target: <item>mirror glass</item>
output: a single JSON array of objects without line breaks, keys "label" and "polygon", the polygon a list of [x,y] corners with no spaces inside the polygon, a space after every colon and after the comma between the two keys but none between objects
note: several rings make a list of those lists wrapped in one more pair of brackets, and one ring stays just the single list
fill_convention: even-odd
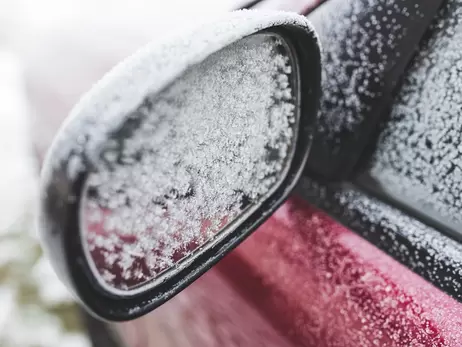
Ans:
[{"label": "mirror glass", "polygon": [[105,289],[120,295],[131,295],[158,284],[185,266],[207,248],[234,230],[237,224],[257,207],[275,190],[285,177],[294,152],[299,116],[299,79],[297,65],[290,45],[279,35],[272,33],[258,33],[222,49],[188,70],[160,93],[146,96],[141,104],[128,115],[123,126],[111,134],[86,180],[84,192],[80,202],[81,236],[86,256],[94,275]]}]

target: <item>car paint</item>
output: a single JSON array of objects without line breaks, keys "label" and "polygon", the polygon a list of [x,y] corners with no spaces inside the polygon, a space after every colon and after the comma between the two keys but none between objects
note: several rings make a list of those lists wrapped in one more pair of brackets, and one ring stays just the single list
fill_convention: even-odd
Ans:
[{"label": "car paint", "polygon": [[298,197],[293,197],[245,242],[190,287],[157,310],[135,321],[120,324],[119,328],[128,346],[343,346],[462,346],[462,305],[351,231],[337,223],[324,213],[310,206]]}]

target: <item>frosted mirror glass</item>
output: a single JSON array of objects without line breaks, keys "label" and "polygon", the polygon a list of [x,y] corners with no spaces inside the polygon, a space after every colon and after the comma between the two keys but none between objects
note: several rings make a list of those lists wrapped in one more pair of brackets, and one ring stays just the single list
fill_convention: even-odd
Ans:
[{"label": "frosted mirror glass", "polygon": [[174,274],[216,242],[233,231],[240,221],[257,208],[281,183],[285,176],[292,158],[297,134],[299,77],[291,48],[276,34],[260,33],[241,40],[215,53],[199,64],[193,66],[160,93],[146,96],[140,105],[130,113],[124,126],[111,134],[86,181],[80,204],[80,231],[85,253],[92,272],[103,287],[109,291],[121,295],[131,295],[158,284]]}]

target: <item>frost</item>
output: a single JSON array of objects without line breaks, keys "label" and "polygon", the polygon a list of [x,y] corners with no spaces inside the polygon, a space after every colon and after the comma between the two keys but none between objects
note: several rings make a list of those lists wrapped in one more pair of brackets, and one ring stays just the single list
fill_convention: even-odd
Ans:
[{"label": "frost", "polygon": [[221,230],[252,209],[280,183],[291,157],[295,137],[293,126],[297,119],[292,88],[294,80],[288,48],[273,35],[261,34],[244,39],[214,54],[198,65],[193,67],[161,93],[148,95],[135,110],[128,115],[124,127],[113,132],[101,152],[100,160],[94,163],[95,171],[87,179],[84,199],[82,203],[82,229],[94,266],[105,283],[117,289],[128,290],[155,278],[214,241]]},{"label": "frost", "polygon": [[[453,276],[460,279],[462,275],[462,245],[459,243],[442,235],[439,231],[429,227],[413,218],[401,213],[394,208],[352,190],[346,189],[337,193],[336,198],[352,216],[359,212],[365,219],[364,221],[384,233],[385,237],[396,238],[395,233],[399,232],[400,236],[404,236],[409,243],[414,249],[421,250],[425,250],[433,262],[446,264],[457,271]],[[414,263],[414,268],[419,268],[420,271],[424,270],[433,271],[429,263],[429,259],[425,259],[419,258],[418,254],[409,255],[407,249],[398,249],[404,246],[399,242],[393,242],[390,252],[394,254],[401,253],[401,257],[406,258],[415,258]],[[457,293],[462,296],[462,289],[458,283]],[[437,273],[428,273],[428,276],[434,277]],[[440,282],[444,283],[448,279],[440,279]],[[369,232],[375,232],[375,229]]]},{"label": "frost", "polygon": [[54,168],[59,167],[71,160],[73,161],[72,170],[69,170],[69,177],[74,179],[87,168],[81,160],[81,154],[89,149],[97,148],[106,138],[108,132],[117,128],[124,120],[126,115],[140,104],[144,95],[157,92],[184,72],[192,64],[201,62],[208,56],[223,47],[251,34],[272,26],[285,25],[294,25],[311,32],[316,37],[311,25],[306,18],[295,13],[275,11],[249,11],[235,11],[235,12],[211,18],[211,23],[192,29],[186,34],[165,35],[161,40],[155,41],[147,45],[117,66],[97,83],[76,105],[56,136],[45,160],[42,178],[45,183],[51,180]]},{"label": "frost", "polygon": [[[309,17],[317,31],[324,49],[322,57],[323,61],[322,95],[319,116],[319,130],[329,141],[343,132],[353,131],[355,126],[363,122],[364,118],[371,110],[371,105],[382,96],[381,92],[386,73],[397,57],[389,55],[407,32],[401,23],[401,17],[417,16],[421,15],[418,3],[412,10],[406,7],[398,1],[376,0],[348,1],[342,0],[332,0],[312,13]],[[363,16],[371,8],[377,8],[377,14],[369,16]]]},{"label": "frost", "polygon": [[450,0],[442,9],[438,19],[432,27],[432,35],[422,47],[403,83],[402,89],[396,99],[386,128],[380,138],[378,149],[373,162],[372,175],[380,181],[389,192],[410,202],[419,209],[424,209],[433,213],[446,222],[460,227],[462,220],[461,210],[462,206],[462,169],[460,132],[461,128],[462,84],[460,80],[462,68],[462,1]]}]

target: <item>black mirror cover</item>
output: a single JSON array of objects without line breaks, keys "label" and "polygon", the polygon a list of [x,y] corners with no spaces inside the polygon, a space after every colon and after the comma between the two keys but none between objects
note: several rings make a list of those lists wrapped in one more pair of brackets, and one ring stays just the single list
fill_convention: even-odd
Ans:
[{"label": "black mirror cover", "polygon": [[[107,320],[120,321],[136,318],[154,309],[190,284],[241,242],[269,217],[274,210],[287,198],[303,172],[310,147],[320,91],[320,51],[316,34],[305,18],[294,14],[278,12],[239,11],[230,14],[194,31],[158,44],[148,45],[118,66],[100,81],[76,106],[55,140],[47,156],[42,173],[42,189],[39,227],[45,248],[58,275],[93,314]],[[205,250],[185,267],[153,288],[128,296],[118,295],[107,290],[96,279],[86,259],[81,234],[80,205],[85,183],[97,160],[98,151],[111,133],[127,125],[127,116],[143,99],[145,95],[159,93],[171,84],[189,68],[198,64],[212,54],[244,38],[257,33],[274,33],[285,39],[296,59],[299,78],[299,98],[296,105],[300,114],[294,153],[285,177],[277,189],[237,226],[233,231]]]}]

